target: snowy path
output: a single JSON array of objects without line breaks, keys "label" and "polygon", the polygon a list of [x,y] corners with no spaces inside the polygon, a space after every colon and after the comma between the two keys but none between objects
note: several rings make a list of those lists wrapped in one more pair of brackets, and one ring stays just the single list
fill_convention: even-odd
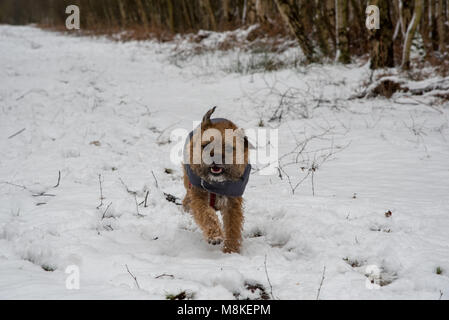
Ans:
[{"label": "snowy path", "polygon": [[[252,175],[245,195],[246,203],[243,251],[241,255],[225,255],[216,247],[206,244],[189,215],[182,213],[179,206],[165,200],[163,192],[183,197],[180,168],[170,163],[169,154],[173,144],[167,139],[173,128],[191,129],[193,120],[198,120],[209,106],[218,105],[217,116],[227,117],[248,128],[257,126],[260,116],[268,116],[249,98],[267,86],[265,80],[301,87],[307,86],[324,99],[345,98],[366,78],[367,67],[314,66],[299,74],[292,71],[250,75],[225,74],[209,65],[202,66],[195,61],[181,68],[167,62],[170,45],[147,42],[122,44],[100,39],[69,37],[28,27],[0,26],[0,298],[113,298],[162,299],[185,290],[197,299],[258,297],[245,288],[245,282],[260,282],[270,294],[267,272],[274,296],[281,299],[315,299],[325,266],[326,270],[320,299],[401,299],[406,298],[449,299],[449,142],[448,107],[437,106],[440,112],[426,106],[395,104],[383,99],[347,102],[340,99],[343,111],[325,107],[315,109],[311,118],[284,121],[279,128],[280,155],[290,152],[303,137],[328,132],[322,138],[313,140],[309,147],[347,146],[316,170],[314,179],[315,197],[308,178],[292,196],[286,177]],[[367,289],[365,272],[370,264],[380,267],[383,286],[378,290]],[[80,266],[81,290],[67,290],[65,268],[70,265]],[[292,179],[300,179],[300,167],[290,166],[285,169]],[[136,201],[143,201],[149,189],[148,207],[136,209]],[[102,177],[103,205],[99,209],[99,173]],[[140,289],[127,271],[126,266],[136,276]],[[62,174],[59,186],[54,188],[59,170]],[[436,274],[436,267],[442,268],[442,275]],[[164,173],[166,168],[173,169],[173,174]],[[136,197],[127,191],[121,180]],[[392,217],[384,216],[389,209]]]}]

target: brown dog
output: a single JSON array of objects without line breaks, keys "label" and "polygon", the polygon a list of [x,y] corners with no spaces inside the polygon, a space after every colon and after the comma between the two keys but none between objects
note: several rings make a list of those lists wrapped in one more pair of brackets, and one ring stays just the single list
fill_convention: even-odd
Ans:
[{"label": "brown dog", "polygon": [[[239,252],[242,239],[243,211],[242,207],[243,203],[242,195],[249,177],[251,167],[248,163],[248,142],[242,130],[229,120],[223,119],[210,119],[215,107],[206,113],[200,126],[191,133],[187,140],[183,167],[184,171],[184,185],[187,191],[183,204],[184,210],[191,213],[195,221],[201,229],[206,240],[212,244],[219,244],[224,240],[223,251],[227,253]],[[216,211],[220,211],[223,219],[224,233],[222,229]]]}]

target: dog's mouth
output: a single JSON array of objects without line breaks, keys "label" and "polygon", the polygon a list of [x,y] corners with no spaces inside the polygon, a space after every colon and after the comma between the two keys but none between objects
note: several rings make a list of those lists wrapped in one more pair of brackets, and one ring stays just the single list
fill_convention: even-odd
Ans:
[{"label": "dog's mouth", "polygon": [[217,176],[217,175],[221,175],[223,172],[223,168],[215,165],[214,165],[209,168],[211,174]]}]

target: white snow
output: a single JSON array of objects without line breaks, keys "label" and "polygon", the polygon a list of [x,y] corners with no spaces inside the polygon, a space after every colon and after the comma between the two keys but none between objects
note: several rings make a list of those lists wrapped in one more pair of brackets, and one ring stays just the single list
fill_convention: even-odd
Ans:
[{"label": "white snow", "polygon": [[[17,27],[1,25],[0,34],[0,299],[41,299],[165,299],[166,295],[187,291],[196,299],[232,299],[258,296],[245,288],[245,282],[262,284],[268,293],[279,299],[316,299],[324,268],[325,272],[319,299],[449,299],[449,143],[448,104],[428,106],[417,102],[396,104],[391,99],[347,100],[369,77],[368,66],[315,65],[270,73],[237,74],[224,72],[221,66],[236,53],[203,55],[209,64],[201,65],[201,56],[186,60],[181,67],[170,62],[175,44],[150,42],[115,42],[100,38],[76,37],[43,31],[33,27]],[[178,128],[190,129],[213,104],[218,106],[215,116],[226,117],[246,128],[255,128],[262,118],[266,127],[278,128],[282,177],[252,174],[246,191],[244,240],[241,254],[223,254],[220,247],[207,244],[191,218],[174,203],[166,201],[164,192],[183,198],[182,169],[170,162],[170,151],[176,141],[169,141],[171,130]],[[285,99],[292,109],[284,113],[281,122],[269,121],[279,102],[276,92],[283,94],[290,87],[296,94]],[[77,265],[80,271],[80,290],[66,290],[66,266]],[[384,285],[378,290],[366,288],[370,264],[377,266]],[[294,185],[307,175],[314,160],[320,165],[313,175],[314,196],[310,174],[292,194],[286,173]],[[312,136],[297,164],[293,162],[297,154],[285,155]],[[97,208],[100,204],[99,174],[102,182],[103,205]],[[147,207],[135,205],[143,200],[149,190]],[[60,185],[55,187],[59,170],[61,174]],[[438,266],[444,271],[440,276],[435,272]],[[173,169],[173,174],[164,173],[165,168]],[[125,267],[137,278],[138,286]],[[392,217],[384,216],[389,209]]]}]

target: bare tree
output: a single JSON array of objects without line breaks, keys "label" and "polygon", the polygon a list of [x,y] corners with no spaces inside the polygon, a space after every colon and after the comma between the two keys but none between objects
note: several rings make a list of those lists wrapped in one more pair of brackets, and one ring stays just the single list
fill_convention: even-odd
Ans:
[{"label": "bare tree", "polygon": [[217,30],[217,26],[215,16],[211,6],[210,0],[200,0],[201,16],[202,14],[203,22],[203,27],[213,30]]},{"label": "bare tree", "polygon": [[337,32],[337,36],[338,50],[337,57],[339,62],[346,64],[351,62],[349,50],[348,32],[348,0],[336,0],[337,7],[336,10],[337,24],[336,22]]},{"label": "bare tree", "polygon": [[146,11],[142,2],[142,0],[136,0],[138,11],[139,17],[146,31],[150,30],[149,29],[149,22],[148,17],[146,13]]},{"label": "bare tree", "polygon": [[388,67],[394,67],[393,31],[394,33],[393,26],[390,15],[390,0],[379,0],[375,1],[372,1],[372,4],[377,5],[380,11],[380,29],[374,29],[370,31],[370,56],[371,60],[370,67],[372,69],[376,69]]},{"label": "bare tree", "polygon": [[444,30],[445,16],[443,13],[443,0],[438,0],[436,14],[437,25],[438,33],[438,37],[439,41],[438,46],[440,52],[444,52],[445,50],[445,34]]},{"label": "bare tree", "polygon": [[[295,35],[300,46],[308,62],[313,62],[317,61],[316,52],[313,45],[310,40],[306,34],[302,19],[299,14],[300,10],[298,7],[297,2],[291,2],[288,0],[275,0],[281,15],[292,31]],[[299,5],[303,5],[303,1],[299,1]]]},{"label": "bare tree", "polygon": [[410,52],[413,40],[417,27],[420,22],[422,15],[423,8],[423,4],[424,0],[415,0],[415,6],[413,15],[410,23],[407,29],[403,50],[402,63],[402,68],[406,70],[410,68]]},{"label": "bare tree", "polygon": [[[402,56],[397,56],[397,62],[407,68],[411,43],[416,32],[421,35],[426,49],[426,58],[438,56],[433,52],[447,52],[449,24],[449,0],[283,0],[125,0],[73,0],[73,4],[79,5],[82,12],[81,19],[82,30],[108,33],[116,32],[117,26],[134,32],[129,35],[139,37],[150,37],[154,35],[172,35],[176,33],[193,32],[204,29],[221,31],[241,27],[246,24],[259,23],[262,27],[277,28],[272,30],[284,32],[276,27],[282,20],[295,37],[308,62],[316,62],[322,57],[336,58],[340,63],[348,63],[354,57],[370,54],[372,69],[391,67],[395,65],[393,48],[402,47]],[[37,23],[46,27],[59,27],[65,24],[64,10],[69,0],[0,0],[0,23],[15,24]],[[365,8],[367,4],[377,5],[380,10],[380,30],[367,31],[365,24]],[[428,59],[433,65],[444,59]],[[150,34],[149,30],[156,31]]]}]

